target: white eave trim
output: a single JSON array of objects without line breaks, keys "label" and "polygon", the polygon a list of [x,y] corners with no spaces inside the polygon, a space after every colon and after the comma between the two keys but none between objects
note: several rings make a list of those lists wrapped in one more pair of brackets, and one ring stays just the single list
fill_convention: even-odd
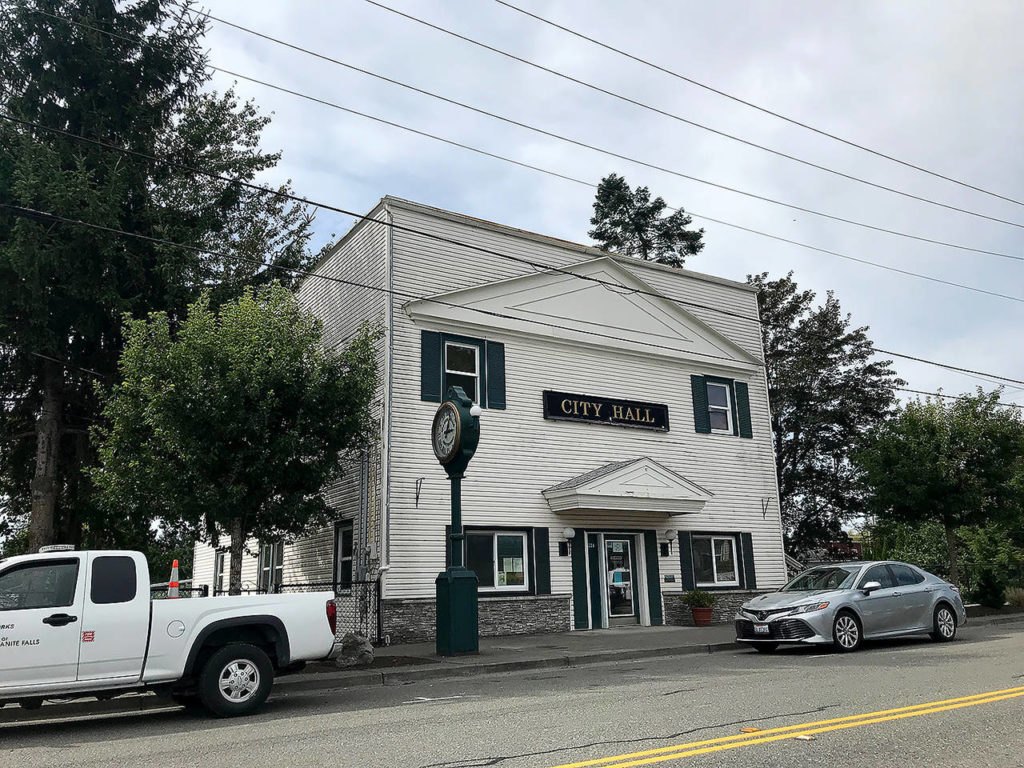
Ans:
[{"label": "white eave trim", "polygon": [[583,492],[579,489],[569,489],[560,491],[543,491],[552,512],[566,512],[582,510],[648,512],[659,512],[671,515],[693,514],[702,511],[706,503],[706,499],[660,498],[647,495],[611,495]]}]

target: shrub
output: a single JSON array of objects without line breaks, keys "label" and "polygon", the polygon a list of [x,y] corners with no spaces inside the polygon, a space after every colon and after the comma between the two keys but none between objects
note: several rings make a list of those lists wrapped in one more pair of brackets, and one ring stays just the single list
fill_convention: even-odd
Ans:
[{"label": "shrub", "polygon": [[706,608],[713,607],[716,599],[714,595],[706,591],[695,589],[683,595],[683,602],[691,607]]},{"label": "shrub", "polygon": [[1005,596],[1006,601],[1011,605],[1024,608],[1024,587],[1011,587],[1006,589]]},{"label": "shrub", "polygon": [[1006,584],[994,568],[985,568],[980,572],[977,583],[972,593],[971,597],[983,606],[991,608],[1002,608],[1005,602]]}]

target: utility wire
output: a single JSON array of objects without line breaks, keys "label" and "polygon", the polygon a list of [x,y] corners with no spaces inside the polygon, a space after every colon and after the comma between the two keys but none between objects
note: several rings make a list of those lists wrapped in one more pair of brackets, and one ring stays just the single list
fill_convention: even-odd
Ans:
[{"label": "utility wire", "polygon": [[[44,219],[137,239],[151,243],[169,246],[229,259],[234,259],[256,264],[265,268],[278,270],[305,277],[321,279],[353,287],[357,287],[375,291],[411,301],[425,301],[490,316],[561,330],[569,330],[575,333],[609,339],[621,342],[621,336],[580,329],[568,329],[561,325],[528,318],[521,318],[481,308],[465,306],[433,297],[404,292],[322,274],[313,271],[273,264],[220,251],[184,244],[161,238],[141,234],[71,218],[48,212],[7,203],[0,203],[0,208],[6,208],[26,218]],[[687,354],[736,363],[734,357],[691,351]],[[637,345],[678,352],[676,347],[644,341],[632,341]],[[387,222],[361,217],[385,226],[392,226]],[[758,367],[764,366],[758,362]]]},{"label": "utility wire", "polygon": [[[659,165],[631,157],[486,110],[403,82],[273,38],[274,41],[324,60],[394,85],[535,133],[618,159],[701,184],[790,209],[863,228],[912,240],[954,249],[991,255],[1023,261],[1024,257],[976,248],[899,231],[819,211],[697,177]],[[220,67],[210,66],[212,70],[350,112],[354,111],[299,92]],[[127,40],[131,38],[74,20],[37,10],[37,12],[79,27]],[[1005,221],[1007,225],[1024,228],[1024,224]]]},{"label": "utility wire", "polygon": [[863,145],[746,100],[650,61],[519,7],[505,0],[494,1],[512,10],[627,58],[647,66],[678,79],[774,117],[849,146],[934,177],[989,196],[1023,206],[1024,202],[926,168]]},{"label": "utility wire", "polygon": [[[384,4],[375,0],[364,0],[369,4],[452,37],[573,83],[643,109],[739,143],[845,179],[931,205],[991,221],[1018,226],[1022,225],[993,216],[911,193],[813,162],[726,132],[594,84],[485,43]],[[321,58],[317,53],[257,31],[207,13],[207,17],[219,23]]]},{"label": "utility wire", "polygon": [[[959,399],[960,396],[947,394],[939,392],[932,392],[900,387],[894,387],[895,390],[904,392],[949,399]],[[999,402],[998,404],[1003,407],[1008,407],[1020,409],[1024,409],[1024,405],[1018,404],[1011,402]]]},{"label": "utility wire", "polygon": [[[361,221],[378,221],[365,215],[324,202],[313,200],[279,190],[221,175],[205,169],[123,147],[56,128],[25,120],[0,112],[0,118],[19,124],[78,140],[108,150],[154,162],[164,162],[184,170],[229,184],[234,184],[262,193],[349,216]],[[450,245],[463,247],[540,270],[552,271],[574,278],[602,285],[611,290],[623,290],[621,285],[590,276],[578,274],[568,269],[449,238],[426,231],[389,222],[391,229],[427,238]],[[679,299],[672,299],[651,291],[632,289],[632,293],[670,301],[681,306],[701,309],[748,322],[759,322],[759,318],[727,310],[711,305]],[[834,255],[900,272],[906,271],[838,254]],[[946,281],[914,273],[906,273],[942,283]],[[953,283],[947,283],[954,286],[989,293],[980,289]]]}]

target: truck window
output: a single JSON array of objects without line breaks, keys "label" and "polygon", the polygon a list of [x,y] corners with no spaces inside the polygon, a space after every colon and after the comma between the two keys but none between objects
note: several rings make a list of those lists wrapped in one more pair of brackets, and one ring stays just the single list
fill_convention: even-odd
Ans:
[{"label": "truck window", "polygon": [[74,602],[78,569],[78,558],[67,560],[50,560],[39,562],[22,564],[0,575],[0,611],[11,610],[46,609],[71,606]]},{"label": "truck window", "polygon": [[131,557],[121,556],[100,556],[93,559],[90,598],[92,604],[110,604],[128,602],[134,600],[137,593],[137,579],[135,562]]}]

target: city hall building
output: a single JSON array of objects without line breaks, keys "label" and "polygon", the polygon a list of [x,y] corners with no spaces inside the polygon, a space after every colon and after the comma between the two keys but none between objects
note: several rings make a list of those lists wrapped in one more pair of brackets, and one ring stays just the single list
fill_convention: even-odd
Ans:
[{"label": "city hall building", "polygon": [[[338,515],[335,525],[295,543],[251,542],[243,574],[246,588],[265,590],[280,584],[333,583],[341,601],[352,581],[380,581],[379,639],[396,643],[434,637],[434,580],[449,559],[450,483],[431,450],[431,421],[447,387],[458,384],[482,409],[479,446],[462,482],[465,564],[478,574],[481,635],[602,629],[610,626],[690,623],[683,593],[696,588],[717,592],[716,619],[727,621],[738,602],[784,583],[786,572],[756,292],[750,285],[621,256],[387,196],[317,266],[299,287],[300,301],[323,321],[326,343],[340,349],[365,320],[378,321],[384,330],[379,349],[380,384],[373,408],[380,432],[373,448],[352,461],[326,496]],[[194,580],[225,587],[227,555],[200,544],[195,553]]]}]

